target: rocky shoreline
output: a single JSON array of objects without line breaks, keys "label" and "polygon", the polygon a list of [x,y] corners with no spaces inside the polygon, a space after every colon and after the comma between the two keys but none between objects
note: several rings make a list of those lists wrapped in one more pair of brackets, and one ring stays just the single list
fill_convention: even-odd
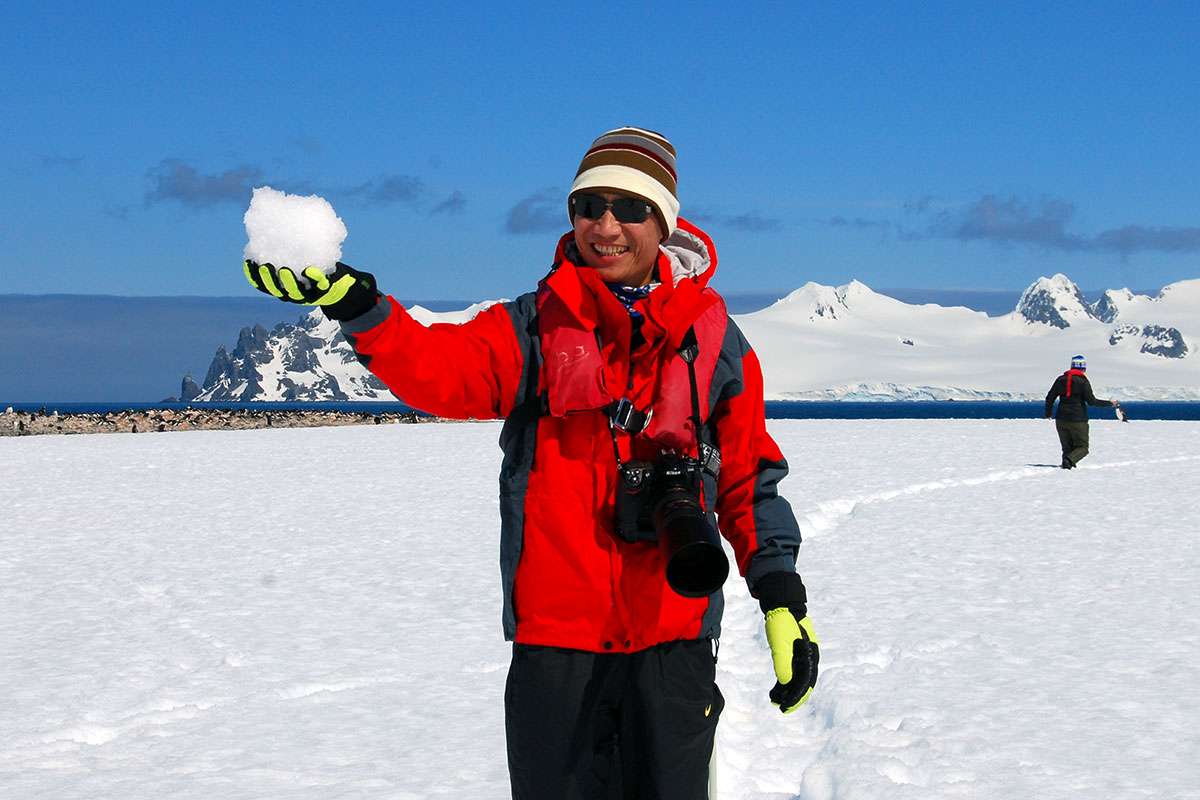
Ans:
[{"label": "rocky shoreline", "polygon": [[132,433],[204,430],[240,430],[270,428],[316,427],[373,424],[403,424],[438,421],[439,419],[414,412],[387,412],[379,413],[320,410],[269,410],[186,408],[182,409],[126,410],[98,414],[92,413],[75,414],[40,411],[21,411],[10,408],[0,414],[0,436],[19,436],[57,434]]}]

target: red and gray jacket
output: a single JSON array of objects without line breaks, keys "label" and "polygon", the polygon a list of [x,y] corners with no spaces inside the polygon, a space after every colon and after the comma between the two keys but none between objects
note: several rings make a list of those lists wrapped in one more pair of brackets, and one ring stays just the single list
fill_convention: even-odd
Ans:
[{"label": "red and gray jacket", "polygon": [[[628,543],[613,534],[618,451],[621,460],[651,460],[664,448],[696,457],[700,441],[719,450],[719,473],[705,472],[702,503],[732,547],[739,570],[750,587],[770,572],[793,572],[801,537],[791,508],[775,487],[787,473],[786,461],[765,428],[761,369],[753,350],[727,314],[719,294],[706,286],[716,267],[715,249],[705,233],[681,219],[677,231],[660,250],[657,270],[662,283],[634,306],[644,317],[635,338],[630,313],[590,269],[578,265],[571,233],[560,240],[553,269],[534,292],[490,307],[465,324],[420,325],[390,297],[362,316],[342,324],[343,333],[367,366],[405,403],[432,414],[451,418],[506,419],[500,480],[501,548],[504,636],[517,642],[601,652],[632,652],[674,639],[718,636],[723,603],[721,592],[699,599],[682,597],[668,587],[658,547],[647,543]],[[650,415],[645,429],[633,435],[611,427],[610,411],[621,402]],[[700,351],[694,362],[701,429],[694,430],[691,378],[679,350],[691,331]]]}]

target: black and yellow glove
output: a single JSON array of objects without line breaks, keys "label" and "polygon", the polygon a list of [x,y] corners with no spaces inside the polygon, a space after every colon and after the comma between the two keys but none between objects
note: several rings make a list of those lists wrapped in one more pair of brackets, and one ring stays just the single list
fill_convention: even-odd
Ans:
[{"label": "black and yellow glove", "polygon": [[754,592],[766,616],[765,623],[766,635],[771,651],[777,681],[769,694],[771,701],[785,714],[793,711],[809,699],[817,679],[819,656],[818,640],[806,609],[806,592],[799,574],[779,572],[766,575],[756,583]]},{"label": "black and yellow glove", "polygon": [[373,275],[359,271],[339,262],[330,276],[315,267],[307,267],[299,275],[290,267],[277,267],[268,263],[258,263],[247,260],[243,265],[247,279],[258,290],[274,296],[282,301],[305,305],[319,305],[329,319],[340,320],[353,319],[374,307],[379,296]]}]

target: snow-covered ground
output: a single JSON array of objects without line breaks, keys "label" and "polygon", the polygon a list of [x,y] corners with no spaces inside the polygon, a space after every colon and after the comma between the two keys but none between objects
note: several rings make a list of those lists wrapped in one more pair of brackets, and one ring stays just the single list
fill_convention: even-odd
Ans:
[{"label": "snow-covered ground", "polygon": [[[501,695],[509,652],[500,632],[496,521],[497,424],[458,424],[0,439],[0,796],[7,798],[507,798]],[[1093,454],[1074,471],[1061,471],[1053,424],[1042,420],[770,421],[794,470],[783,486],[807,535],[801,561],[822,646],[822,674],[812,701],[793,715],[780,715],[766,699],[773,680],[759,610],[733,578],[717,674],[728,703],[719,731],[719,797],[752,800],[877,800],[881,798],[1200,798],[1200,492],[1200,425],[1188,422],[1093,422]]]}]

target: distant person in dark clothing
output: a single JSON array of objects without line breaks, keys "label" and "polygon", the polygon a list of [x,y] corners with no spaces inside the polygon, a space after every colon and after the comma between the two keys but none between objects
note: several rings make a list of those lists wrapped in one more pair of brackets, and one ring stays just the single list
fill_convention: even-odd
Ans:
[{"label": "distant person in dark clothing", "polygon": [[[1121,415],[1120,405],[1115,401],[1097,399],[1086,376],[1086,361],[1082,355],[1076,355],[1071,358],[1070,368],[1055,380],[1045,399],[1045,416],[1048,420],[1054,417],[1062,451],[1062,469],[1071,469],[1089,453],[1089,427],[1087,406],[1115,407]],[[1058,403],[1057,414],[1053,413],[1056,399]]]}]

